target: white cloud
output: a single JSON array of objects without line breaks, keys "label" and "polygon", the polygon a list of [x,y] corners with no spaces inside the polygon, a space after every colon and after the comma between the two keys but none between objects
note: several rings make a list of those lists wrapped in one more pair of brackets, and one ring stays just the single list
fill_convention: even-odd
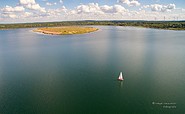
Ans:
[{"label": "white cloud", "polygon": [[29,17],[33,15],[34,14],[30,12],[26,12],[22,15],[25,17]]},{"label": "white cloud", "polygon": [[164,12],[174,10],[176,6],[175,5],[175,4],[162,5],[160,4],[151,4],[153,5],[148,5],[142,6],[142,8],[140,9],[147,8],[151,8],[151,12],[152,11]]},{"label": "white cloud", "polygon": [[36,10],[42,12],[46,12],[45,8],[41,7],[40,5],[35,2],[35,0],[19,0],[20,5],[22,5],[22,6],[31,10]]},{"label": "white cloud", "polygon": [[6,12],[21,12],[25,10],[24,7],[20,6],[13,7],[9,6],[5,6],[5,8],[2,8],[1,11]]},{"label": "white cloud", "polygon": [[62,4],[63,4],[63,0],[58,1]]},{"label": "white cloud", "polygon": [[139,6],[141,4],[137,1],[130,1],[130,4],[128,5],[133,6]]},{"label": "white cloud", "polygon": [[26,20],[27,17],[32,18],[33,14],[32,12],[3,12],[1,17],[5,19],[10,19],[8,18],[13,19],[21,19],[25,18]]},{"label": "white cloud", "polygon": [[54,3],[47,2],[46,5],[50,6],[58,4],[56,2]]},{"label": "white cloud", "polygon": [[[0,14],[1,22],[7,22],[12,20],[12,22],[24,22],[45,21],[52,21],[73,20],[84,20],[88,19],[93,20],[107,20],[105,19],[112,20],[152,20],[156,19],[159,20],[163,20],[165,15],[167,21],[168,20],[174,20],[174,17],[178,17],[179,21],[181,19],[185,19],[185,10],[176,8],[175,4],[162,5],[158,4],[146,5],[141,7],[139,11],[137,10],[129,10],[122,6],[117,4],[113,5],[100,5],[97,3],[81,4],[72,9],[68,9],[64,6],[61,7],[56,9],[48,9],[46,10],[33,0],[20,0],[19,4],[18,5],[14,7],[10,6],[6,6],[0,10]],[[129,5],[131,5],[131,1],[128,0],[126,1],[128,2],[129,1]],[[169,14],[168,11],[172,11]],[[147,9],[149,9],[150,7],[151,11]],[[30,9],[32,10],[27,10]]]},{"label": "white cloud", "polygon": [[65,7],[65,6],[60,7],[62,8],[54,9],[49,9],[47,12],[48,15],[51,16],[61,16],[63,14],[64,16],[67,12],[68,11]]},{"label": "white cloud", "polygon": [[99,6],[98,3],[90,3],[86,5],[80,5],[75,8],[76,9],[69,11],[73,14],[81,14],[88,13],[86,14],[91,13],[98,14],[113,13],[122,13],[126,11],[127,11],[123,6],[119,5],[109,6],[107,5]]},{"label": "white cloud", "polygon": [[[44,14],[42,13],[46,13],[46,12],[45,8],[41,7],[39,7],[41,6],[34,1],[36,0],[19,0],[19,4],[16,4],[18,5],[14,7],[10,6],[6,6],[0,10],[1,11],[0,13],[1,15],[0,16],[3,18],[7,18],[5,19],[10,18],[15,18],[13,19],[18,18],[16,19],[21,18],[28,17],[29,15],[29,17],[33,16],[32,13],[33,12],[25,12],[26,10],[24,9],[36,10],[34,11],[39,11],[39,13]],[[37,13],[36,15],[38,15]]]},{"label": "white cloud", "polygon": [[24,7],[20,6],[13,7],[9,6],[6,6],[0,10],[2,11],[1,17],[10,18],[18,18],[18,14],[24,13],[25,10]]},{"label": "white cloud", "polygon": [[51,6],[52,4],[53,3],[47,2],[46,5]]},{"label": "white cloud", "polygon": [[163,9],[163,5],[155,4],[150,6],[152,11],[161,11]]},{"label": "white cloud", "polygon": [[141,4],[136,0],[118,0],[118,3],[128,4],[126,5],[130,6],[139,6]]},{"label": "white cloud", "polygon": [[113,6],[104,5],[100,7],[103,12],[111,12],[113,8]]},{"label": "white cloud", "polygon": [[123,6],[119,5],[114,5],[112,10],[114,11],[112,12],[118,13],[122,13],[126,11],[127,11]]},{"label": "white cloud", "polygon": [[99,5],[96,3],[90,3],[86,5],[82,5],[76,6],[78,7],[74,10],[78,12],[76,13],[80,13],[78,14],[83,13],[101,13],[101,11]]},{"label": "white cloud", "polygon": [[15,12],[3,12],[2,14],[1,12],[1,17],[4,18],[17,18],[17,16]]},{"label": "white cloud", "polygon": [[11,18],[17,18],[17,15],[13,14],[12,14],[7,15]]},{"label": "white cloud", "polygon": [[38,4],[29,4],[26,6],[25,7],[32,10],[42,11],[40,12],[45,12],[45,8],[40,7],[40,5]]},{"label": "white cloud", "polygon": [[129,5],[130,3],[130,1],[128,0],[118,0],[119,3],[123,3]]},{"label": "white cloud", "polygon": [[169,9],[175,9],[175,4],[170,4],[166,6],[168,10]]},{"label": "white cloud", "polygon": [[21,5],[36,4],[35,0],[19,0]]},{"label": "white cloud", "polygon": [[141,9],[145,8],[149,8],[151,6],[149,5],[145,5],[141,7]]},{"label": "white cloud", "polygon": [[69,10],[65,13],[68,15],[64,17],[68,20],[70,19],[71,20],[81,20],[85,19],[85,20],[87,19],[96,20],[103,19],[103,20],[110,19],[114,19],[112,20],[119,19],[125,19],[122,17],[125,17],[126,19],[128,12],[129,14],[129,10],[125,9],[123,6],[119,5],[111,5],[113,6],[105,5],[99,5],[96,3],[90,3],[85,5],[83,4],[78,6],[74,9],[73,10]]}]

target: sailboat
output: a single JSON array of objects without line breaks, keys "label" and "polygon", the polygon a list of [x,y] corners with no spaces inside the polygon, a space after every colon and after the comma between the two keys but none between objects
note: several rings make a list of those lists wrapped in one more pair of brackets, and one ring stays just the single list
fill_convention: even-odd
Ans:
[{"label": "sailboat", "polygon": [[122,75],[122,72],[120,72],[120,74],[118,78],[119,81],[123,81],[124,79]]}]

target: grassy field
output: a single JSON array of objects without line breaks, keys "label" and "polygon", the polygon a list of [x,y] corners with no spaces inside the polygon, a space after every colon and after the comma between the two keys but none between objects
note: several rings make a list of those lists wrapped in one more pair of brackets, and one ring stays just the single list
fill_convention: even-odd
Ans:
[{"label": "grassy field", "polygon": [[58,27],[44,28],[38,28],[32,31],[37,32],[38,32],[46,34],[57,35],[65,35],[78,34],[82,34],[96,31],[98,30],[97,28],[89,27],[84,27],[72,26],[69,26],[65,27]]}]

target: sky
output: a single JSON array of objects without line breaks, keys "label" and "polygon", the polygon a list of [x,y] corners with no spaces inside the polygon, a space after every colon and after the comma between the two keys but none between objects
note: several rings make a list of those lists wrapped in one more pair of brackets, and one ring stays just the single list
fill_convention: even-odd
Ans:
[{"label": "sky", "polygon": [[180,20],[185,20],[185,0],[0,0],[0,23],[19,23],[36,22],[40,22],[63,21],[86,20],[157,20],[171,20],[175,21]]}]

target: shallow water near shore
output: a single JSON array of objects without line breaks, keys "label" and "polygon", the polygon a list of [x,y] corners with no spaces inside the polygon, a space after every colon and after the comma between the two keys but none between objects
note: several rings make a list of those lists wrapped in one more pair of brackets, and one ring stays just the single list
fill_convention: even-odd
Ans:
[{"label": "shallow water near shore", "polygon": [[[153,29],[130,27],[101,26],[94,26],[98,31],[92,33],[77,35],[66,35],[62,36],[54,35],[44,35],[31,32],[32,29],[26,29],[6,30],[0,31],[0,114],[31,114],[35,113],[42,114],[55,114],[59,113],[64,114],[144,114],[169,114],[171,113],[182,114],[185,110],[184,98],[185,94],[185,51],[185,31],[177,31]],[[117,81],[120,72],[123,72],[124,82]]]}]

